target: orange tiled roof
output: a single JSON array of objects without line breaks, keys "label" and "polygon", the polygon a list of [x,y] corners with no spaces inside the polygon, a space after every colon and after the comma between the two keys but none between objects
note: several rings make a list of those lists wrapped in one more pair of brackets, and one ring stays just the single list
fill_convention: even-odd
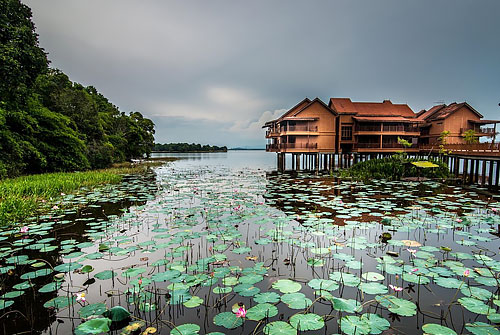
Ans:
[{"label": "orange tiled roof", "polygon": [[394,104],[389,100],[385,100],[381,103],[367,102],[353,102],[348,98],[330,98],[330,106],[340,114],[354,114],[358,116],[364,115],[365,116],[380,116],[394,117],[398,116],[406,118],[415,118],[416,115],[407,104]]},{"label": "orange tiled roof", "polygon": [[444,119],[446,118],[456,111],[465,106],[475,113],[481,118],[484,117],[479,113],[466,102],[458,103],[454,102],[448,105],[443,104],[434,106],[430,109],[428,111],[424,110],[418,113],[418,118],[427,121],[431,121],[440,119]]}]

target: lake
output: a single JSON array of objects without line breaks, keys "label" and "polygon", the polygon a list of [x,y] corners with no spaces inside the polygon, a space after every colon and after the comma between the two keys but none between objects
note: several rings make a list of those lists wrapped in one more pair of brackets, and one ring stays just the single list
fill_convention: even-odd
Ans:
[{"label": "lake", "polygon": [[375,180],[365,183],[339,179],[327,174],[275,172],[276,155],[262,151],[228,151],[227,153],[177,154],[181,159],[153,169],[144,175],[125,177],[122,183],[62,196],[53,210],[0,233],[1,268],[0,331],[4,334],[30,333],[41,334],[98,334],[109,329],[112,334],[338,334],[498,334],[500,297],[498,292],[500,207],[499,196],[434,181],[416,182],[394,182]]}]

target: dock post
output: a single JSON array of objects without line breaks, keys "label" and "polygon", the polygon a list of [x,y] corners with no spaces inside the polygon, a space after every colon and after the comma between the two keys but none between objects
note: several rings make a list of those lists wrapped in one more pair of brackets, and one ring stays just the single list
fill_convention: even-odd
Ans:
[{"label": "dock post", "polygon": [[486,165],[487,161],[483,159],[482,162],[482,171],[481,182],[481,186],[484,186],[485,185],[486,173]]},{"label": "dock post", "polygon": [[498,187],[499,187],[499,183],[500,169],[500,161],[497,160],[496,163],[496,175],[495,186]]},{"label": "dock post", "polygon": [[489,169],[488,184],[491,189],[493,182],[493,169],[494,161],[492,160],[490,161],[489,162]]},{"label": "dock post", "polygon": [[474,183],[479,183],[479,166],[480,160],[476,159],[475,162],[475,178]]}]

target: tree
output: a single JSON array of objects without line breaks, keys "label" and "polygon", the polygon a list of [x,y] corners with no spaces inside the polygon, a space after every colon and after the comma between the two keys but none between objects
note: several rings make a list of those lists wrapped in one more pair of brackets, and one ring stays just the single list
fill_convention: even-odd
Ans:
[{"label": "tree", "polygon": [[440,143],[439,148],[439,154],[442,155],[446,155],[450,153],[452,151],[445,148],[445,147],[447,143],[447,138],[450,134],[450,131],[442,131],[438,139]]},{"label": "tree", "polygon": [[476,133],[473,129],[470,129],[464,132],[464,134],[465,142],[468,144],[475,144],[479,142],[479,139]]},{"label": "tree", "polygon": [[45,53],[43,49],[39,47],[38,40],[38,36],[35,32],[35,26],[31,20],[32,14],[30,8],[22,3],[18,0],[1,0],[0,5],[0,77],[0,98],[4,108],[18,108],[26,106],[26,100],[29,95],[31,87],[35,81],[38,75],[44,73],[48,67],[48,61]]}]

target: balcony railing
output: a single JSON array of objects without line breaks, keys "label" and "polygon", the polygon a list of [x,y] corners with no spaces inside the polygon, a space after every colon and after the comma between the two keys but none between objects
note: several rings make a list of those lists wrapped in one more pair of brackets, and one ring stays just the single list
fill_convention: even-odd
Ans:
[{"label": "balcony railing", "polygon": [[[448,144],[444,145],[444,149],[451,151],[452,153],[474,155],[489,155],[496,156],[500,155],[500,143],[478,143],[476,144]],[[430,144],[428,145],[420,145],[420,150],[429,151],[434,151],[438,152],[440,149],[439,144],[432,145]]]},{"label": "balcony railing", "polygon": [[353,146],[356,148],[379,148],[380,146],[381,145],[377,142],[373,142],[375,143],[357,143]]},{"label": "balcony railing", "polygon": [[317,149],[317,143],[282,143],[280,144],[267,144],[266,146],[266,150],[269,151],[279,150],[294,149]]},{"label": "balcony railing", "polygon": [[381,125],[358,125],[355,127],[355,131],[361,132],[362,131],[376,132],[380,132],[382,128],[381,129]]},{"label": "balcony railing", "polygon": [[468,128],[462,128],[460,129],[460,133],[463,134],[467,131],[470,130],[474,130],[475,134],[478,135],[494,135],[495,133],[495,128],[491,127],[482,127],[480,128],[474,128],[476,129]]},{"label": "balcony railing", "polygon": [[267,130],[266,133],[266,137],[277,136],[279,136],[279,130]]},{"label": "balcony railing", "polygon": [[398,125],[385,124],[381,125],[357,125],[355,129],[356,132],[410,132],[419,132],[419,128],[415,126],[411,125]]},{"label": "balcony railing", "polygon": [[402,145],[396,142],[384,142],[386,143],[382,143],[382,148],[396,148],[403,149]]},{"label": "balcony railing", "polygon": [[305,125],[297,125],[295,126],[287,126],[281,127],[281,131],[284,132],[295,132],[293,131],[301,132],[299,131],[308,132],[316,132],[318,131],[318,127],[317,126]]},{"label": "balcony railing", "polygon": [[[380,148],[380,143],[378,142],[372,142],[368,143],[356,143],[353,147],[358,149],[363,148],[361,149],[369,148]],[[397,149],[403,149],[401,145],[399,143],[395,142],[386,142],[382,143],[382,148]],[[414,149],[413,146],[412,149]]]}]

